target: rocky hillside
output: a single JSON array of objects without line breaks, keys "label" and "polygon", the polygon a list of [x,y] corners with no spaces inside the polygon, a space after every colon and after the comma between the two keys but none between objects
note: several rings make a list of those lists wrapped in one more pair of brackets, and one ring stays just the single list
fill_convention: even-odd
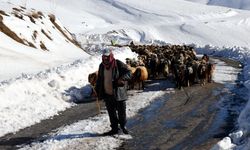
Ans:
[{"label": "rocky hillside", "polygon": [[68,43],[72,43],[78,46],[77,42],[73,38],[70,33],[60,22],[53,14],[44,14],[43,12],[32,9],[33,10],[28,10],[22,6],[12,7],[12,8],[9,12],[3,11],[5,10],[0,10],[0,31],[15,41],[31,47],[40,49],[48,51],[54,48],[53,47],[54,43],[61,44],[66,42]]}]

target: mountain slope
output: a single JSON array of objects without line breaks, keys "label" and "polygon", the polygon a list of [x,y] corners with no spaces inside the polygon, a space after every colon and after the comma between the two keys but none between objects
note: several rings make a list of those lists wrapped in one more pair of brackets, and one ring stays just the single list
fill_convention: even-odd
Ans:
[{"label": "mountain slope", "polygon": [[249,0],[186,0],[188,1],[200,3],[210,5],[214,5],[228,7],[239,9],[250,10],[250,4]]},{"label": "mountain slope", "polygon": [[63,63],[70,62],[78,58],[84,58],[88,56],[82,49],[80,49],[77,43],[69,32],[55,16],[48,13],[44,13],[40,11],[33,9],[27,9],[23,7],[3,2],[0,2],[0,41],[1,39],[0,48],[0,79],[2,80],[10,78],[22,73],[33,73],[53,67],[59,65]]},{"label": "mountain slope", "polygon": [[[103,38],[98,35],[104,35],[113,30],[119,32],[123,29],[123,33],[127,35],[127,39],[132,39],[139,42],[142,42],[154,40],[165,41],[171,43],[180,44],[185,43],[189,44],[193,43],[202,46],[208,44],[216,46],[249,46],[250,42],[247,39],[250,27],[248,19],[250,12],[222,7],[210,7],[206,5],[179,0],[170,0],[166,1],[162,0],[157,1],[145,0],[143,2],[130,0],[74,0],[70,1],[64,0],[57,1],[41,0],[30,0],[27,4],[27,8],[35,8],[42,11],[49,12],[53,12],[62,22],[67,28],[75,34],[77,38],[81,39],[85,43],[91,41],[91,37],[102,42]],[[12,2],[17,2],[17,0],[12,0]],[[40,7],[44,5],[49,7]]]}]

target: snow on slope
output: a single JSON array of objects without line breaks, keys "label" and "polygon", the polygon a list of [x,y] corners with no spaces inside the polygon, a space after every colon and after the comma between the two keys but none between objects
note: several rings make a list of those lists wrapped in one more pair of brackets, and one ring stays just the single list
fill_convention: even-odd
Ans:
[{"label": "snow on slope", "polygon": [[[68,63],[73,61],[76,59],[89,57],[84,51],[72,43],[73,39],[69,32],[65,29],[58,19],[49,16],[50,14],[39,12],[35,10],[28,10],[20,6],[7,3],[0,1],[0,5],[1,11],[0,15],[1,19],[0,46],[0,81],[12,78],[21,75],[21,73],[34,73],[57,66],[63,63]],[[55,19],[55,21],[51,21],[51,19]]]},{"label": "snow on slope", "polygon": [[[100,34],[104,34],[113,30],[118,31],[123,29],[127,35],[127,37],[138,42],[142,42],[154,40],[165,41],[168,43],[180,44],[187,43],[187,44],[194,43],[198,45],[203,46],[207,44],[219,46],[249,46],[250,43],[248,39],[249,27],[250,26],[249,21],[250,12],[221,7],[209,7],[206,5],[179,0],[170,0],[166,1],[160,0],[156,1],[148,0],[141,1],[127,0],[74,0],[70,1],[64,0],[57,1],[41,0],[30,0],[27,4],[27,8],[35,8],[39,10],[50,12],[54,12],[55,14],[69,30],[76,34],[76,38],[80,34],[84,34],[87,38],[91,35]],[[52,7],[40,7],[43,5],[50,6],[55,5],[53,10]],[[12,0],[10,1],[18,3],[18,0]]]},{"label": "snow on slope", "polygon": [[234,8],[241,9],[250,10],[250,1],[248,0],[185,0],[188,1],[195,2],[204,4],[211,5],[221,6]]}]

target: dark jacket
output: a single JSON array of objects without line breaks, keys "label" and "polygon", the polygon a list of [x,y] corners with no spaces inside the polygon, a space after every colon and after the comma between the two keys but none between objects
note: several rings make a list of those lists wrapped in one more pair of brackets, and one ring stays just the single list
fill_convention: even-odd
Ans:
[{"label": "dark jacket", "polygon": [[[113,90],[114,95],[117,101],[120,101],[127,100],[128,96],[127,95],[127,89],[126,84],[122,85],[117,85],[118,78],[119,79],[123,79],[121,80],[128,81],[131,77],[131,73],[127,66],[122,62],[120,60],[116,60],[116,67],[114,68],[112,72]],[[101,63],[99,66],[98,76],[95,89],[97,93],[99,99],[104,99],[105,94],[104,89],[104,65]]]}]

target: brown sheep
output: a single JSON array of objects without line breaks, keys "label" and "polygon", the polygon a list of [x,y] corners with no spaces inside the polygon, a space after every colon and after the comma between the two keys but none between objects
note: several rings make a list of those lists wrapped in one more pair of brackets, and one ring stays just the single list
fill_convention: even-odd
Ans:
[{"label": "brown sheep", "polygon": [[207,80],[210,84],[212,81],[212,79],[215,68],[215,64],[213,64],[209,63],[207,66],[207,73],[206,71],[207,75]]},{"label": "brown sheep", "polygon": [[[128,63],[127,66],[131,73],[133,75],[136,70],[136,68],[135,67],[131,67]],[[133,89],[133,82],[134,81],[130,80],[128,82],[128,89]]]},{"label": "brown sheep", "polygon": [[127,65],[128,68],[131,72],[132,75],[136,70],[136,68],[134,67],[129,66],[131,65]]},{"label": "brown sheep", "polygon": [[148,79],[148,73],[146,67],[142,66],[138,66],[135,71],[132,75],[131,83],[133,84],[131,86],[133,89],[134,85],[134,84],[138,84],[138,89],[140,90],[141,88],[144,89],[144,81]]},{"label": "brown sheep", "polygon": [[94,87],[95,87],[97,79],[98,73],[98,71],[96,71],[88,75],[88,82]]}]

